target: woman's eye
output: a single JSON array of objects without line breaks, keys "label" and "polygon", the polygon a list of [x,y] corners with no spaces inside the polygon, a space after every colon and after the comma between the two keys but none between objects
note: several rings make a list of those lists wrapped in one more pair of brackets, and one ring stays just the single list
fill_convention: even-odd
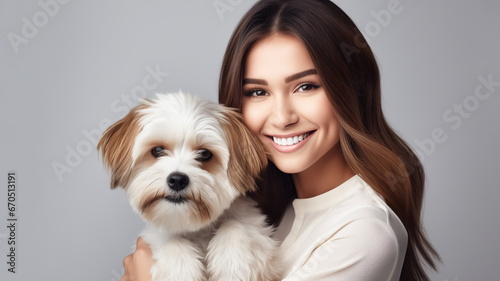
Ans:
[{"label": "woman's eye", "polygon": [[156,158],[158,158],[165,155],[165,149],[161,146],[157,146],[155,147],[151,150],[151,154]]},{"label": "woman's eye", "polygon": [[198,150],[198,155],[196,159],[196,160],[201,162],[205,162],[209,161],[212,157],[213,156],[212,152],[207,149],[202,149]]},{"label": "woman's eye", "polygon": [[258,97],[267,95],[267,92],[263,90],[259,89],[252,89],[248,91],[246,91],[245,96],[250,97]]},{"label": "woman's eye", "polygon": [[304,92],[313,90],[319,88],[319,86],[311,83],[300,84],[296,91],[297,92]]}]

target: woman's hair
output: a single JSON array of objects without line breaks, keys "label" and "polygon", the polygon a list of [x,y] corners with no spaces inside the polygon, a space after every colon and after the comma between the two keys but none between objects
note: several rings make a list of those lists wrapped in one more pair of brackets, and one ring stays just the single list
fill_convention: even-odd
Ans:
[{"label": "woman's hair", "polygon": [[[434,258],[439,260],[439,256],[427,239],[421,224],[421,212],[425,182],[422,164],[411,149],[393,130],[386,121],[382,113],[381,98],[380,73],[374,56],[366,41],[354,23],[339,7],[327,0],[264,0],[256,3],[241,20],[229,41],[222,65],[219,84],[219,101],[228,106],[241,108],[243,93],[243,78],[247,56],[253,45],[259,40],[273,33],[281,33],[295,36],[305,45],[327,92],[341,127],[340,134],[340,144],[345,158],[349,166],[383,197],[392,210],[396,213],[406,228],[408,235],[408,245],[400,281],[429,280],[425,272],[423,261],[435,269]],[[286,208],[296,196],[295,188],[291,176],[280,171],[271,161],[264,173],[260,191],[253,195],[273,224],[279,223]]]}]

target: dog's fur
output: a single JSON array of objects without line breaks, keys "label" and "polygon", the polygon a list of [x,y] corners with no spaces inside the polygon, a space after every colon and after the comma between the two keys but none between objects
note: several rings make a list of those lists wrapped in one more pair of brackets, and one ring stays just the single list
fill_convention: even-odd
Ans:
[{"label": "dog's fur", "polygon": [[151,247],[156,262],[151,271],[154,280],[211,280],[215,281],[230,280],[279,280],[279,265],[275,243],[271,238],[273,229],[265,224],[265,217],[245,194],[256,190],[255,180],[267,163],[264,151],[259,140],[249,132],[242,121],[241,115],[234,110],[212,102],[200,97],[181,93],[159,95],[138,106],[104,133],[98,145],[105,163],[111,171],[111,188],[123,187],[135,211],[149,224],[141,235]]}]

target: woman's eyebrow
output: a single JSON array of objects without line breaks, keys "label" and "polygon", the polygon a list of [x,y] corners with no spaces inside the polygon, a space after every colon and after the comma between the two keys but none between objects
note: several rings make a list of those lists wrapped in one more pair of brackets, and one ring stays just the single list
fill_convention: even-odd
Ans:
[{"label": "woman's eyebrow", "polygon": [[255,84],[268,85],[267,81],[262,79],[245,78],[244,80],[243,78],[243,85],[248,84]]},{"label": "woman's eyebrow", "polygon": [[[301,78],[312,74],[317,74],[317,71],[314,69],[309,69],[286,77],[284,80],[287,83]],[[267,81],[262,79],[246,78],[244,79],[243,80],[243,84],[253,84],[268,85]]]},{"label": "woman's eyebrow", "polygon": [[312,74],[317,74],[316,70],[314,69],[309,69],[289,76],[285,78],[285,82],[288,83],[290,82]]}]

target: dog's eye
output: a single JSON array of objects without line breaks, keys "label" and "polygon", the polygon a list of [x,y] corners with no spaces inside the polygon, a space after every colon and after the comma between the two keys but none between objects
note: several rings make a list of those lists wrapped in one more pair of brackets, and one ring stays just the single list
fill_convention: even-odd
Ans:
[{"label": "dog's eye", "polygon": [[206,149],[201,149],[199,150],[198,151],[198,157],[196,159],[197,161],[204,162],[209,161],[212,157],[213,156],[212,152]]},{"label": "dog's eye", "polygon": [[161,146],[157,146],[155,147],[151,150],[151,154],[156,158],[160,157],[164,155],[165,155],[164,148]]}]

